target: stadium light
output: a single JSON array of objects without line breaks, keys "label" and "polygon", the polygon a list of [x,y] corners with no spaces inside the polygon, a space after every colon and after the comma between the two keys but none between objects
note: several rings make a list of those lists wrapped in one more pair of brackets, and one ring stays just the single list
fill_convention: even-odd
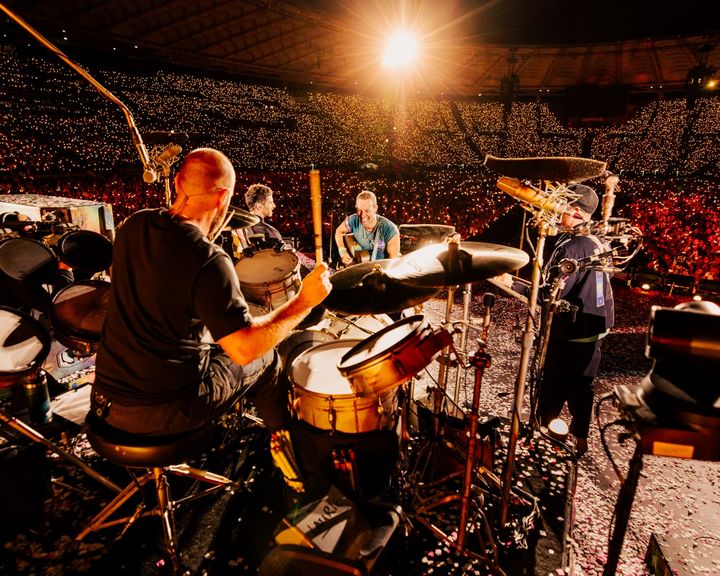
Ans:
[{"label": "stadium light", "polygon": [[400,31],[391,36],[387,43],[383,52],[382,62],[383,66],[396,69],[409,68],[416,60],[418,53],[418,42],[416,37],[411,33],[407,31]]}]

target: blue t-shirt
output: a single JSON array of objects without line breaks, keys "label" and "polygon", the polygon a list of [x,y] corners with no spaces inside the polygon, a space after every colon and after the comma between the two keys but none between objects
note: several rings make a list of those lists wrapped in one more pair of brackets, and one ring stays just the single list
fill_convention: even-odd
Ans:
[{"label": "blue t-shirt", "polygon": [[[363,250],[368,251],[371,259],[379,260],[387,258],[386,247],[388,242],[397,235],[399,234],[399,229],[392,221],[380,215],[376,216],[377,220],[375,228],[371,231],[366,230],[357,214],[351,214],[345,221],[346,228],[351,232]],[[376,256],[373,259],[374,244],[376,236],[378,244]]]}]

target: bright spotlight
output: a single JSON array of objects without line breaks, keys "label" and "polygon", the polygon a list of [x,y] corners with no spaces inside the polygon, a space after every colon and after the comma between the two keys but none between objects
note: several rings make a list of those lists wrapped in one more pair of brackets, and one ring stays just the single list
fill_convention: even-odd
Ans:
[{"label": "bright spotlight", "polygon": [[402,31],[397,33],[390,38],[383,53],[382,62],[384,66],[394,68],[406,68],[410,66],[416,58],[418,50],[418,43],[416,38],[410,33],[406,31]]}]

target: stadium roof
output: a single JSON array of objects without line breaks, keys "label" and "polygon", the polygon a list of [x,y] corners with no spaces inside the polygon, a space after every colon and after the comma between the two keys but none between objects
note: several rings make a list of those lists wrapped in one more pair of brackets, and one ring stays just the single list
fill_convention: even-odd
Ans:
[{"label": "stadium roof", "polygon": [[[720,54],[711,1],[687,0],[683,4],[634,0],[594,2],[578,0],[409,0],[400,3],[388,0],[119,0],[0,0],[63,50],[83,54],[118,55],[246,76],[261,80],[358,91],[386,88],[400,76],[382,69],[379,62],[381,45],[387,34],[400,23],[416,31],[422,39],[424,57],[412,76],[405,77],[406,86],[423,92],[461,95],[498,94],[502,78],[515,73],[519,81],[516,93],[528,95],[580,85],[626,85],[636,92],[681,89],[692,69],[706,74],[720,68]],[[5,19],[3,28],[19,30],[18,25]]]}]

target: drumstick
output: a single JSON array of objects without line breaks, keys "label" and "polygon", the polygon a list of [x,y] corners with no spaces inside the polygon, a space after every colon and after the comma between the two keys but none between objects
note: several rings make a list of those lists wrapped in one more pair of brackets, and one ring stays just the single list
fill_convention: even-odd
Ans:
[{"label": "drumstick", "polygon": [[322,246],[322,232],[321,209],[321,198],[320,175],[319,170],[312,168],[309,172],[309,181],[311,201],[314,236],[316,265],[323,261]]}]

